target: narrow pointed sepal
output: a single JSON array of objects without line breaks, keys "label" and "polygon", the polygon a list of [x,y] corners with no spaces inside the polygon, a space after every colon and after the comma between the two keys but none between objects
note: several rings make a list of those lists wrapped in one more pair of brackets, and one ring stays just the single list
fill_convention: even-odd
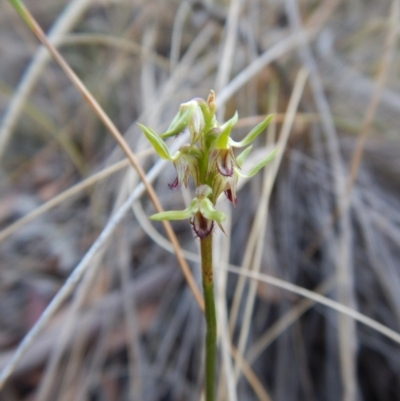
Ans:
[{"label": "narrow pointed sepal", "polygon": [[265,119],[254,128],[250,131],[250,132],[242,141],[238,142],[235,141],[230,138],[229,139],[229,144],[234,147],[238,148],[245,147],[251,144],[257,137],[260,133],[264,131],[271,121],[274,116],[275,115],[268,115]]},{"label": "narrow pointed sepal", "polygon": [[260,161],[247,173],[243,173],[237,169],[235,169],[235,173],[239,176],[245,178],[250,178],[254,176],[260,170],[264,167],[271,161],[272,161],[275,156],[277,152],[277,149],[274,149],[272,152]]},{"label": "narrow pointed sepal", "polygon": [[144,134],[155,150],[159,157],[165,160],[172,160],[172,158],[168,149],[168,148],[162,139],[154,131],[147,127],[139,123],[138,124]]},{"label": "narrow pointed sepal", "polygon": [[186,209],[181,211],[167,211],[155,214],[151,216],[150,215],[150,219],[155,221],[172,220],[183,220],[187,219],[191,217],[192,213],[188,213]]},{"label": "narrow pointed sepal", "polygon": [[241,167],[246,159],[248,155],[252,149],[253,146],[251,145],[245,149],[236,157],[236,161],[239,167]]},{"label": "narrow pointed sepal", "polygon": [[216,221],[217,223],[221,223],[226,220],[226,216],[223,212],[217,211],[212,203],[208,198],[205,198],[200,201],[200,213],[206,218],[210,220]]},{"label": "narrow pointed sepal", "polygon": [[234,116],[224,124],[221,127],[221,132],[217,138],[216,137],[215,145],[215,149],[227,149],[229,148],[229,144],[230,134],[233,127],[237,123],[238,119],[238,114],[239,113],[235,112]]},{"label": "narrow pointed sepal", "polygon": [[224,191],[224,192],[229,201],[233,204],[234,207],[236,207],[237,203],[237,199],[236,192],[233,191],[232,188],[229,188]]},{"label": "narrow pointed sepal", "polygon": [[203,113],[197,102],[194,108],[194,110],[188,124],[190,135],[190,144],[193,145],[200,139],[200,137],[204,130],[205,125],[205,121]]},{"label": "narrow pointed sepal", "polygon": [[178,211],[166,211],[154,214],[149,218],[152,220],[158,221],[167,220],[183,220],[191,218],[196,212],[198,209],[197,200],[192,200],[192,201],[188,208]]},{"label": "narrow pointed sepal", "polygon": [[180,134],[188,125],[197,105],[195,101],[191,101],[186,103],[181,104],[179,112],[176,115],[165,133],[161,134],[161,138],[166,138]]}]

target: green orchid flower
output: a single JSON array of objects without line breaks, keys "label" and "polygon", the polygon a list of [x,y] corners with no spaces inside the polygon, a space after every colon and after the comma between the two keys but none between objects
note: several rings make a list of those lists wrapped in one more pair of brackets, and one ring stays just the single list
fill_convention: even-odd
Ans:
[{"label": "green orchid flower", "polygon": [[[181,105],[178,113],[165,133],[158,135],[149,128],[139,125],[144,134],[160,157],[173,163],[177,173],[177,177],[169,187],[174,189],[183,183],[187,187],[191,176],[196,188],[196,195],[191,201],[188,207],[183,210],[164,211],[151,216],[151,220],[183,220],[188,219],[196,236],[200,239],[200,253],[206,321],[207,327],[205,353],[205,392],[207,401],[214,401],[214,392],[216,345],[216,317],[214,301],[212,254],[212,239],[211,235],[215,222],[224,233],[222,225],[226,218],[225,214],[215,209],[216,202],[223,192],[235,207],[237,203],[237,185],[240,177],[252,177],[274,157],[276,149],[250,169],[247,173],[243,173],[241,169],[242,165],[252,148],[252,143],[257,137],[268,125],[271,120],[272,116],[266,118],[246,135],[244,139],[238,142],[231,139],[231,132],[238,120],[237,113],[223,125],[219,125],[215,116],[215,93],[211,90],[207,100],[197,98]],[[190,137],[190,143],[183,146],[172,156],[163,139],[180,134],[185,129],[189,129]],[[245,148],[236,158],[234,148]]]},{"label": "green orchid flower", "polygon": [[[238,177],[249,177],[253,176],[271,160],[275,156],[275,152],[271,153],[252,168],[248,174],[243,174],[240,170],[242,164],[252,148],[250,145],[257,137],[269,124],[273,116],[269,115],[260,123],[240,142],[235,141],[230,138],[230,134],[233,126],[237,123],[238,117],[237,112],[233,117],[221,127],[219,135],[216,137],[210,159],[209,172],[217,170],[219,174],[215,174],[213,185],[214,195],[215,201],[223,191],[235,207],[237,203],[236,190]],[[248,147],[236,159],[233,148]]]},{"label": "green orchid flower", "polygon": [[196,188],[196,197],[192,199],[191,203],[186,209],[178,211],[167,211],[155,214],[150,217],[150,219],[158,221],[167,220],[182,220],[189,219],[194,231],[199,238],[203,238],[207,236],[212,232],[214,221],[222,228],[221,224],[226,218],[225,214],[215,209],[213,204],[208,197],[212,194],[212,189],[206,185],[202,185]]},{"label": "green orchid flower", "polygon": [[[239,177],[252,177],[274,157],[275,151],[259,162],[246,174],[241,171],[241,166],[252,148],[251,144],[265,129],[272,119],[271,115],[267,117],[247,134],[244,139],[238,142],[231,138],[231,132],[238,120],[237,111],[233,117],[222,125],[219,125],[215,117],[215,93],[211,91],[207,100],[196,98],[182,105],[165,133],[159,135],[149,128],[139,124],[142,131],[160,157],[173,163],[177,173],[176,179],[168,186],[172,189],[182,185],[188,186],[190,176],[193,180],[196,188],[196,196],[186,210],[165,212],[151,216],[153,220],[176,220],[189,219],[197,236],[203,238],[211,233],[215,221],[222,229],[221,223],[224,219],[224,215],[213,208],[219,197],[223,192],[235,207],[237,203],[237,185]],[[164,139],[180,134],[185,129],[189,129],[190,137],[190,143],[181,147],[175,154],[171,155]],[[234,148],[246,148],[239,156],[235,156]]]}]

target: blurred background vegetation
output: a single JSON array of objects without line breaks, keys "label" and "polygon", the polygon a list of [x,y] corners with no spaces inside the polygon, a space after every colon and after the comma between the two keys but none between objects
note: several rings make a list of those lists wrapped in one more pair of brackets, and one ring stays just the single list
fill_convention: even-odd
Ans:
[{"label": "blurred background vegetation", "polygon": [[[399,0],[45,0],[24,2],[70,65],[118,126],[146,170],[158,164],[135,122],[141,122],[162,133],[183,102],[216,91],[219,119],[228,119],[238,109],[240,120],[234,134],[239,138],[270,112],[275,114],[274,122],[259,140],[255,157],[278,145],[280,153],[272,165],[240,189],[235,210],[222,200],[218,207],[230,216],[224,227],[227,237],[215,229],[218,315],[220,338],[218,369],[218,400],[329,401],[400,400],[400,347],[399,343],[337,311],[266,283],[228,272],[229,265],[289,282],[324,295],[366,315],[396,332],[400,332],[400,204],[399,157],[400,101]],[[0,369],[4,368],[22,340],[83,258],[87,257],[87,271],[69,298],[50,319],[18,364],[0,394],[0,400],[129,400],[158,401],[201,400],[204,320],[184,280],[161,225],[149,223],[148,217],[154,210],[145,194],[138,198],[95,255],[89,249],[140,182],[113,139],[57,65],[51,59],[6,0],[0,2]],[[190,197],[187,189],[171,190],[167,187],[176,177],[172,165],[160,168],[153,184],[166,210],[182,208]],[[198,283],[197,245],[187,221],[172,223]]]}]

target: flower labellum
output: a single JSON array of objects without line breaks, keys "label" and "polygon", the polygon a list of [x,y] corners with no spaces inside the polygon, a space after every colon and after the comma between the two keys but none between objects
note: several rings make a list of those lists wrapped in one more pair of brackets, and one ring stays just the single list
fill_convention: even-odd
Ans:
[{"label": "flower labellum", "polygon": [[201,213],[202,212],[196,212],[196,213],[190,220],[190,224],[191,224],[196,235],[200,238],[204,238],[210,234],[212,232],[214,223],[213,220],[210,220],[204,217]]},{"label": "flower labellum", "polygon": [[230,177],[233,173],[233,169],[234,165],[237,165],[233,151],[230,149],[221,149],[223,150],[219,150],[216,159],[216,166],[220,174],[226,177]]}]

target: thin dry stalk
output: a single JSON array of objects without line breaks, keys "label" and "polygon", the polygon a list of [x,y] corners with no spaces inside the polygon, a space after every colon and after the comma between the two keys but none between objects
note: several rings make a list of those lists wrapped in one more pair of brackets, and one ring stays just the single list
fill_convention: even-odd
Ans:
[{"label": "thin dry stalk", "polygon": [[244,275],[249,278],[263,282],[305,297],[336,311],[346,316],[371,328],[397,343],[400,344],[400,333],[397,332],[359,312],[340,303],[332,300],[314,292],[275,277],[264,274],[248,271],[244,271],[240,268],[231,266],[226,268],[230,272],[239,275]]},{"label": "thin dry stalk", "polygon": [[[0,231],[0,242],[2,241],[35,219],[39,217],[48,211],[75,196],[80,194],[83,191],[91,186],[117,172],[131,165],[128,159],[124,159],[109,166],[78,183],[52,198],[26,215],[17,220],[7,227]],[[152,153],[153,149],[148,149],[136,155],[139,159]]]},{"label": "thin dry stalk", "polygon": [[[225,266],[229,265],[230,244],[231,232],[231,211],[226,206],[223,211],[227,217],[224,226],[225,235],[220,231],[216,232],[213,239],[214,243],[214,260],[216,283],[216,304],[218,327],[218,342],[221,350],[222,360],[222,365],[220,369],[220,377],[216,400],[225,399],[227,393],[229,401],[237,401],[238,397],[236,391],[231,354],[232,342],[228,327],[228,316],[226,300],[227,275],[226,271],[219,269],[218,266]],[[227,206],[226,202],[222,205]]]},{"label": "thin dry stalk", "polygon": [[[35,84],[50,59],[49,53],[44,48],[40,48],[31,63],[23,77],[3,119],[0,129],[0,160],[5,151],[21,112],[27,99]],[[75,0],[69,3],[52,28],[49,34],[49,42],[58,41],[64,34],[71,30],[85,12],[92,2],[92,0]]]},{"label": "thin dry stalk", "polygon": [[191,11],[190,5],[186,2],[182,2],[178,8],[175,19],[172,31],[170,59],[169,67],[171,72],[174,71],[177,66],[180,55],[180,50],[182,38],[183,28],[185,22],[188,16]]},{"label": "thin dry stalk", "polygon": [[[265,332],[249,349],[246,355],[246,359],[250,365],[267,349],[269,345],[302,316],[307,311],[315,305],[315,301],[308,299],[307,299],[301,301],[289,310]],[[326,280],[313,292],[323,295],[331,290],[336,283],[336,277]]]},{"label": "thin dry stalk", "polygon": [[[13,372],[19,361],[41,332],[44,327],[50,320],[65,301],[72,293],[83,276],[90,267],[94,257],[101,251],[108,242],[120,222],[124,219],[126,214],[130,209],[133,202],[145,193],[144,185],[140,183],[115,214],[111,217],[98,238],[93,244],[68,278],[62,287],[54,297],[40,317],[18,346],[13,355],[1,373],[0,378],[0,390]],[[150,182],[159,174],[165,163],[160,160],[150,171],[147,178]]]},{"label": "thin dry stalk", "polygon": [[[21,5],[22,10],[29,22],[31,29],[46,48],[65,73],[88,104],[103,123],[109,131],[123,151],[137,172],[157,212],[159,212],[163,210],[158,198],[153,188],[146,179],[146,175],[133,152],[115,125],[102,108],[83,83],[70,67],[55,47],[49,42],[44,33],[33,17],[25,7]],[[163,222],[164,227],[174,247],[177,258],[188,284],[191,289],[200,308],[203,310],[203,300],[196,284],[194,281],[189,268],[181,253],[179,244],[170,224],[167,222]]]},{"label": "thin dry stalk", "polygon": [[[321,123],[327,142],[331,167],[333,171],[333,183],[335,194],[335,202],[337,209],[341,210],[346,207],[345,188],[345,176],[344,167],[339,147],[338,138],[329,104],[325,94],[321,78],[311,50],[306,32],[303,28],[297,2],[293,0],[286,0],[286,7],[293,29],[297,32],[299,44],[299,55],[304,65],[310,73],[310,84],[317,109],[321,115]],[[349,212],[341,214],[338,222],[339,228],[336,238],[337,256],[335,262],[339,274],[338,297],[341,302],[349,306],[355,307],[354,280],[353,276],[352,253],[350,246],[352,237]],[[344,390],[343,400],[348,401],[354,400],[357,392],[356,361],[357,342],[355,325],[353,321],[340,314],[339,319],[338,331],[341,367],[341,373]]]},{"label": "thin dry stalk", "polygon": [[[222,52],[221,59],[220,57],[221,62],[218,69],[216,79],[216,91],[218,94],[227,83],[232,70],[234,53],[238,31],[238,25],[241,2],[241,0],[234,0],[230,2],[226,25],[226,32],[225,41]],[[224,114],[224,107],[220,107],[218,112],[220,117]]]},{"label": "thin dry stalk", "polygon": [[391,61],[393,57],[394,49],[399,30],[398,24],[400,12],[400,5],[398,0],[393,0],[391,6],[389,19],[388,30],[382,57],[376,77],[376,87],[365,114],[355,148],[350,163],[350,169],[346,188],[347,196],[350,196],[349,192],[354,185],[361,161],[366,139],[376,113],[381,98]]},{"label": "thin dry stalk", "polygon": [[[272,189],[289,137],[293,125],[294,117],[298,108],[305,86],[309,74],[302,68],[297,76],[289,103],[285,121],[282,128],[277,145],[278,152],[271,164],[271,166],[267,173],[263,193],[263,199],[260,203],[259,216],[254,220],[262,224],[264,230],[260,232],[261,228],[261,224],[259,224],[257,238],[261,238],[256,242],[255,249],[255,255],[252,268],[255,272],[259,272],[261,264],[261,250],[263,246],[263,239],[265,234],[265,227],[267,223],[267,212]],[[250,287],[245,306],[243,323],[239,338],[238,353],[243,356],[245,351],[255,299],[257,283],[253,281],[250,285]],[[235,364],[235,375],[237,379],[241,367]],[[249,265],[246,270],[251,270]]]}]

